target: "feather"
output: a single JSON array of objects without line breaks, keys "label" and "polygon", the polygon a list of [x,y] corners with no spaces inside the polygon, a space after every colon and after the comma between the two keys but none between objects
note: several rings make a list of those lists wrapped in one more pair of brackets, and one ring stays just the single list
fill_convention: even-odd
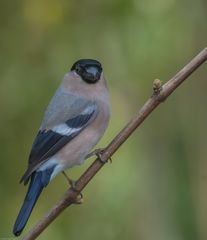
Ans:
[{"label": "feather", "polygon": [[58,125],[49,130],[43,130],[39,132],[34,142],[29,158],[29,165],[27,170],[21,179],[20,182],[24,181],[25,185],[28,181],[29,177],[37,168],[40,164],[44,163],[47,159],[51,157],[55,154],[77,135],[93,120],[94,120],[97,114],[97,107],[95,103],[90,102],[80,113],[80,114],[70,119],[66,120],[66,122]]},{"label": "feather", "polygon": [[14,225],[13,232],[15,236],[19,236],[24,228],[33,209],[44,187],[46,187],[50,180],[51,175],[54,169],[55,165],[54,166],[44,171],[38,171],[33,173],[32,175],[30,184],[25,198],[21,209]]}]

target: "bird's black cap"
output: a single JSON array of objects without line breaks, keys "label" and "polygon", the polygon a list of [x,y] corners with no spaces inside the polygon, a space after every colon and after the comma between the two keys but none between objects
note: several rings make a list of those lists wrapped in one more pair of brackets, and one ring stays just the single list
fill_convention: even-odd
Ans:
[{"label": "bird's black cap", "polygon": [[102,67],[100,62],[96,60],[92,59],[81,59],[77,61],[72,65],[71,69],[72,70],[70,71],[75,70],[76,66],[79,65],[84,67],[85,66],[95,66],[101,69],[102,71]]}]

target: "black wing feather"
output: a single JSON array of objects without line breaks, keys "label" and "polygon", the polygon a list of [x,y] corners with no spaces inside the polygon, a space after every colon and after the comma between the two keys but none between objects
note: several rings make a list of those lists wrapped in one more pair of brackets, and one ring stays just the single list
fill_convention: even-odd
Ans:
[{"label": "black wing feather", "polygon": [[72,129],[75,128],[78,130],[74,132],[72,130],[70,134],[64,135],[58,133],[52,130],[47,130],[39,131],[37,135],[33,144],[31,152],[29,158],[29,165],[27,170],[21,179],[20,182],[24,181],[26,184],[28,180],[33,171],[37,170],[36,169],[35,167],[39,165],[39,164],[55,154],[84,129],[89,123],[92,120],[96,117],[97,113],[97,108],[95,104],[93,104],[93,108],[91,112],[87,114],[83,113],[77,116],[66,121],[65,123],[68,127]]}]

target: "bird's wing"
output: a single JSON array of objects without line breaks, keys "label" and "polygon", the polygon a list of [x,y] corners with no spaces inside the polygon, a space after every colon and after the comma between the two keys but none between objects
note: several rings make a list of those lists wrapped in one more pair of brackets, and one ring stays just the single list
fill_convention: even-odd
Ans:
[{"label": "bird's wing", "polygon": [[[41,129],[38,133],[33,144],[31,152],[29,158],[29,164],[27,170],[21,179],[20,182],[24,181],[25,185],[28,182],[29,178],[34,171],[44,162],[49,158],[55,154],[70,141],[75,137],[89,124],[97,117],[98,109],[96,103],[92,101],[84,101],[84,103],[80,104],[80,98],[76,101],[73,101],[72,107],[76,109],[76,114],[71,113],[71,111],[74,112],[72,109],[65,116],[65,120],[61,122],[57,120],[55,125],[49,129]],[[77,113],[77,109],[80,111]],[[52,119],[55,119],[54,115]],[[58,117],[60,116],[55,116]]]}]

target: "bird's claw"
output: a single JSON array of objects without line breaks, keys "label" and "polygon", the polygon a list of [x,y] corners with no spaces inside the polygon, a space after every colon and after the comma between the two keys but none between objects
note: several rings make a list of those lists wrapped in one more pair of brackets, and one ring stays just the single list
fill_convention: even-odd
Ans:
[{"label": "bird's claw", "polygon": [[[74,202],[74,204],[82,204],[84,201],[83,196],[84,195],[80,192],[77,196]],[[73,188],[73,190],[74,190],[74,189]]]},{"label": "bird's claw", "polygon": [[71,187],[74,192],[78,193],[78,194],[74,202],[74,204],[82,204],[84,202],[83,198],[83,194],[77,190],[76,185],[76,181],[72,180],[72,182]]},{"label": "bird's claw", "polygon": [[85,159],[87,159],[95,155],[98,157],[99,157],[99,156],[104,150],[104,148],[98,148],[100,149],[96,149],[91,152],[90,153],[86,155]]},{"label": "bird's claw", "polygon": [[76,181],[69,178],[65,172],[64,171],[62,172],[64,176],[65,176],[69,184],[73,191],[78,193],[78,194],[74,202],[74,204],[82,204],[84,202],[83,198],[83,194],[77,190],[76,185]]},{"label": "bird's claw", "polygon": [[109,159],[110,163],[112,163],[112,161],[111,157],[108,159],[107,160],[103,159],[102,155],[105,149],[103,148],[98,148],[100,149],[96,149],[87,155],[85,159],[87,159],[95,155],[96,155],[101,162],[104,163],[108,162]]}]

